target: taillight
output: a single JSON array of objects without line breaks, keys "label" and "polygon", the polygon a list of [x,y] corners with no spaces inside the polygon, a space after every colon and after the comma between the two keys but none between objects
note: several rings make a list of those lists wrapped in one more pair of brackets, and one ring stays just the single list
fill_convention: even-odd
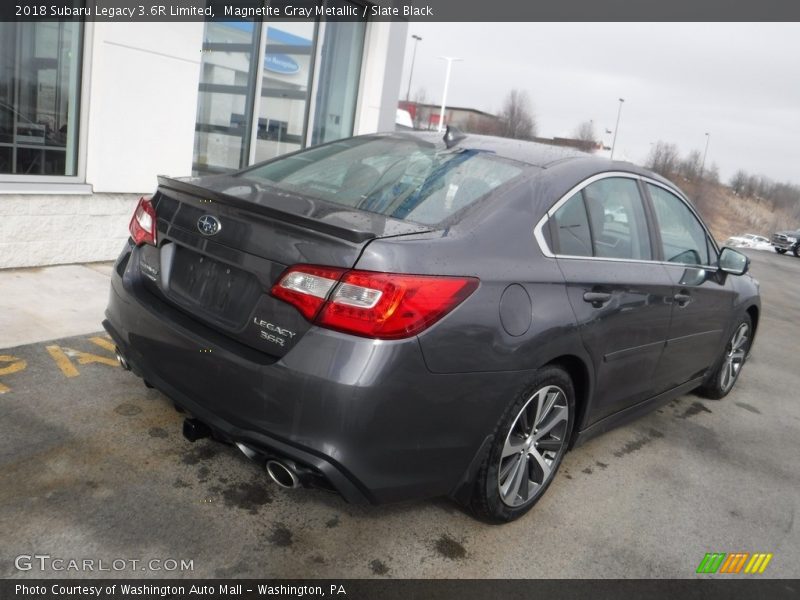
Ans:
[{"label": "taillight", "polygon": [[290,268],[272,289],[273,295],[295,305],[305,317],[320,326],[366,337],[381,339],[398,339],[412,336],[426,329],[456,307],[479,286],[476,278],[395,274],[301,265]]},{"label": "taillight", "polygon": [[153,245],[157,245],[157,236],[156,232],[157,222],[156,214],[150,198],[146,197],[141,197],[130,222],[129,227],[129,231],[132,238],[137,246],[145,243]]},{"label": "taillight", "polygon": [[346,270],[327,267],[320,267],[312,265],[301,265],[289,268],[282,276],[278,283],[274,285],[271,291],[274,296],[295,306],[307,320],[313,321],[319,310],[325,302],[331,290],[338,282]]}]

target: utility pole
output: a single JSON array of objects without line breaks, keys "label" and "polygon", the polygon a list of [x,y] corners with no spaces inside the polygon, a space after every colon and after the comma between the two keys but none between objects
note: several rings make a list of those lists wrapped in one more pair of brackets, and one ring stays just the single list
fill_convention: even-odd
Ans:
[{"label": "utility pole", "polygon": [[415,41],[412,56],[412,60],[409,77],[408,87],[406,97],[406,102],[408,102],[410,97],[410,93],[412,80],[416,54],[418,42],[423,38],[415,34],[411,36]]},{"label": "utility pole", "polygon": [[460,61],[464,59],[453,57],[439,57],[447,62],[444,87],[437,131],[442,132],[445,118],[446,100],[449,84],[451,72],[452,64],[455,61]]},{"label": "utility pole", "polygon": [[618,114],[616,122],[612,144],[611,155],[610,157],[613,161],[617,135],[618,131],[622,106],[625,100],[623,98],[619,98],[619,103]]}]

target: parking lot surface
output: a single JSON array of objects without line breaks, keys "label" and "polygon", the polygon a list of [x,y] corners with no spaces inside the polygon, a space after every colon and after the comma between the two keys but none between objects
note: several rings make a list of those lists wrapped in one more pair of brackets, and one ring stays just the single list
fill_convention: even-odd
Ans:
[{"label": "parking lot surface", "polygon": [[[334,494],[312,490],[282,490],[269,481],[264,471],[231,446],[204,439],[191,445],[181,435],[182,418],[168,399],[116,365],[109,339],[98,333],[0,350],[0,577],[119,576],[128,577],[546,577],[693,577],[706,552],[773,552],[765,577],[800,577],[800,540],[794,518],[800,507],[800,373],[795,360],[800,340],[800,258],[752,251],[752,272],[762,284],[763,312],[754,350],[733,393],[719,402],[688,394],[631,424],[593,440],[568,454],[550,490],[526,517],[509,525],[493,526],[476,521],[446,499],[373,507],[350,506]],[[17,570],[14,557],[36,554],[68,559],[143,561],[120,571]],[[193,570],[163,571],[168,560],[192,560]]]}]

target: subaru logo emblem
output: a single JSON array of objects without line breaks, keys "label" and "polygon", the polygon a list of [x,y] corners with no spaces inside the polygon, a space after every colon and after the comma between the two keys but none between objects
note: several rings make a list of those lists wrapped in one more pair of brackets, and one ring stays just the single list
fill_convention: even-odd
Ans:
[{"label": "subaru logo emblem", "polygon": [[197,221],[197,228],[203,235],[212,236],[218,233],[221,229],[221,223],[216,217],[209,215],[204,215]]}]

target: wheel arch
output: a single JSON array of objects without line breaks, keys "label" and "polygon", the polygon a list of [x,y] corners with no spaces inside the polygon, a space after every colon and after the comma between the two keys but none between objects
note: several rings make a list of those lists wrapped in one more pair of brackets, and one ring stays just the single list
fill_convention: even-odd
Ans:
[{"label": "wheel arch", "polygon": [[575,393],[575,403],[576,413],[571,434],[570,447],[573,445],[576,438],[575,434],[580,430],[585,421],[590,402],[592,386],[592,381],[589,367],[580,357],[573,355],[562,355],[548,362],[544,367],[551,366],[556,366],[560,367],[566,371],[572,381]]},{"label": "wheel arch", "polygon": [[[754,339],[756,334],[758,330],[758,326],[760,313],[758,306],[754,304],[746,308],[746,312],[750,317],[753,329],[753,333],[752,337],[754,341]],[[751,345],[752,348],[752,342]]]}]

